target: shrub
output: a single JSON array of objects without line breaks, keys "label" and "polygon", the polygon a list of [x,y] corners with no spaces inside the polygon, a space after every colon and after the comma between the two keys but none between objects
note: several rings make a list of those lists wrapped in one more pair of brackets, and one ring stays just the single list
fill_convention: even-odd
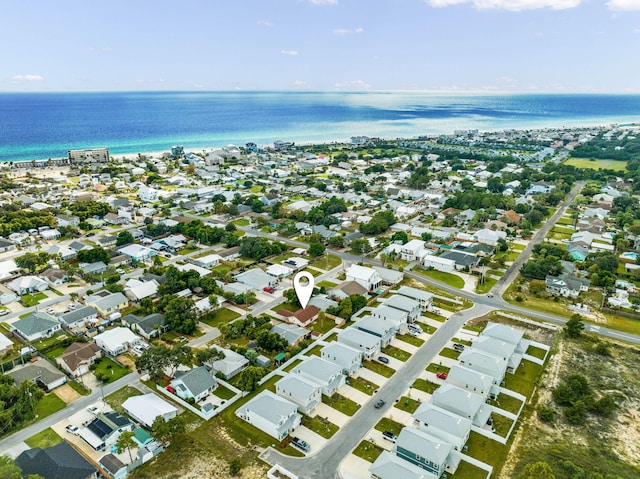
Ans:
[{"label": "shrub", "polygon": [[229,466],[229,473],[233,476],[235,476],[239,474],[243,466],[242,463],[239,458],[235,458],[230,461]]},{"label": "shrub", "polygon": [[595,352],[600,355],[605,356],[612,356],[611,350],[610,350],[608,345],[606,343],[600,342],[596,345],[595,350]]},{"label": "shrub", "polygon": [[578,425],[583,423],[587,416],[587,405],[581,400],[579,400],[574,402],[569,406],[566,407],[564,412],[567,422],[574,425]]},{"label": "shrub", "polygon": [[537,412],[538,418],[542,421],[546,423],[553,423],[556,417],[557,413],[555,409],[551,407],[547,406],[541,406]]},{"label": "shrub", "polygon": [[523,297],[519,295],[518,296],[517,295],[515,299],[517,302],[521,302],[523,301]]}]

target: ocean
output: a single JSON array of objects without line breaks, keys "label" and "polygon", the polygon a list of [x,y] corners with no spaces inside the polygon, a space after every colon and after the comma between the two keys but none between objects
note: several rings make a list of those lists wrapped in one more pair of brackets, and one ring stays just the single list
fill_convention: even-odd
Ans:
[{"label": "ocean", "polygon": [[0,93],[0,162],[66,157],[68,149],[108,147],[113,157],[119,154],[168,151],[172,145],[181,144],[188,151],[252,142],[262,146],[277,140],[303,142],[349,141],[350,137],[360,135],[393,138],[446,133],[459,129],[498,130],[580,126],[640,122],[640,95],[597,95],[575,94],[498,95],[446,94],[419,92],[111,92],[107,93]]}]

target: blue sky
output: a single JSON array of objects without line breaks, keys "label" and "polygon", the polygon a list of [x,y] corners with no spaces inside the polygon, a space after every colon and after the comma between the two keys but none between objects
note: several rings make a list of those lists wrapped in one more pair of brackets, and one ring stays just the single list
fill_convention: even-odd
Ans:
[{"label": "blue sky", "polygon": [[152,0],[111,0],[103,2],[80,0],[6,0],[2,7],[3,26],[0,30],[0,91],[216,90],[309,90],[313,91],[412,90],[548,92],[640,92],[640,0]]}]

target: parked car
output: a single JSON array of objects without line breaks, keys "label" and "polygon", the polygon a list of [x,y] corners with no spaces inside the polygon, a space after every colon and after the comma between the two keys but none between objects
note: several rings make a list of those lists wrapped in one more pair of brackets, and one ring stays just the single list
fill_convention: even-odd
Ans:
[{"label": "parked car", "polygon": [[487,293],[487,295],[485,295],[489,298],[493,298],[494,297],[493,293]]},{"label": "parked car", "polygon": [[435,375],[440,379],[444,379],[443,380],[447,379],[448,374],[444,372],[440,372]]},{"label": "parked car", "polygon": [[79,434],[79,429],[77,426],[71,425],[67,425],[65,428],[66,431],[72,434],[77,435]]},{"label": "parked car", "polygon": [[387,431],[383,431],[382,434],[383,438],[392,442],[395,443],[397,439],[397,436],[392,433],[393,432]]},{"label": "parked car", "polygon": [[311,448],[311,446],[305,441],[297,437],[293,437],[291,441],[291,444],[304,452],[309,452]]},{"label": "parked car", "polygon": [[121,274],[119,275],[125,274],[125,271],[123,269],[119,268],[115,270],[117,274]]},{"label": "parked car", "polygon": [[453,348],[456,351],[460,352],[464,350],[465,348],[466,347],[462,344],[458,343],[454,343]]},{"label": "parked car", "polygon": [[68,309],[71,310],[75,310],[77,306],[76,305],[75,303],[71,303],[68,305]]},{"label": "parked car", "polygon": [[389,364],[389,359],[383,356],[380,356],[377,358],[379,362],[386,364]]},{"label": "parked car", "polygon": [[266,286],[268,287],[264,287],[263,290],[264,291],[268,293],[273,294],[275,291],[276,290],[272,287]]},{"label": "parked car", "polygon": [[383,400],[378,400],[374,405],[375,408],[378,409],[382,407],[385,403],[385,401]]},{"label": "parked car", "polygon": [[89,406],[88,408],[87,406],[87,411],[93,414],[97,414],[99,412],[99,408],[96,406]]},{"label": "parked car", "polygon": [[10,311],[6,309],[2,309],[1,311],[0,309],[0,316],[2,316],[6,315],[10,313]]},{"label": "parked car", "polygon": [[55,314],[55,310],[52,308],[47,308],[46,311],[49,314]]}]

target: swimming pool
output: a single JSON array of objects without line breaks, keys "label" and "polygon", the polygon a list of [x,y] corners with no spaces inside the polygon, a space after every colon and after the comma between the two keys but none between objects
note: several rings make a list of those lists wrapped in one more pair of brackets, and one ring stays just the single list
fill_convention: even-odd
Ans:
[{"label": "swimming pool", "polygon": [[637,260],[637,253],[635,252],[625,252],[620,255],[620,258],[625,259],[629,259],[635,261]]}]

